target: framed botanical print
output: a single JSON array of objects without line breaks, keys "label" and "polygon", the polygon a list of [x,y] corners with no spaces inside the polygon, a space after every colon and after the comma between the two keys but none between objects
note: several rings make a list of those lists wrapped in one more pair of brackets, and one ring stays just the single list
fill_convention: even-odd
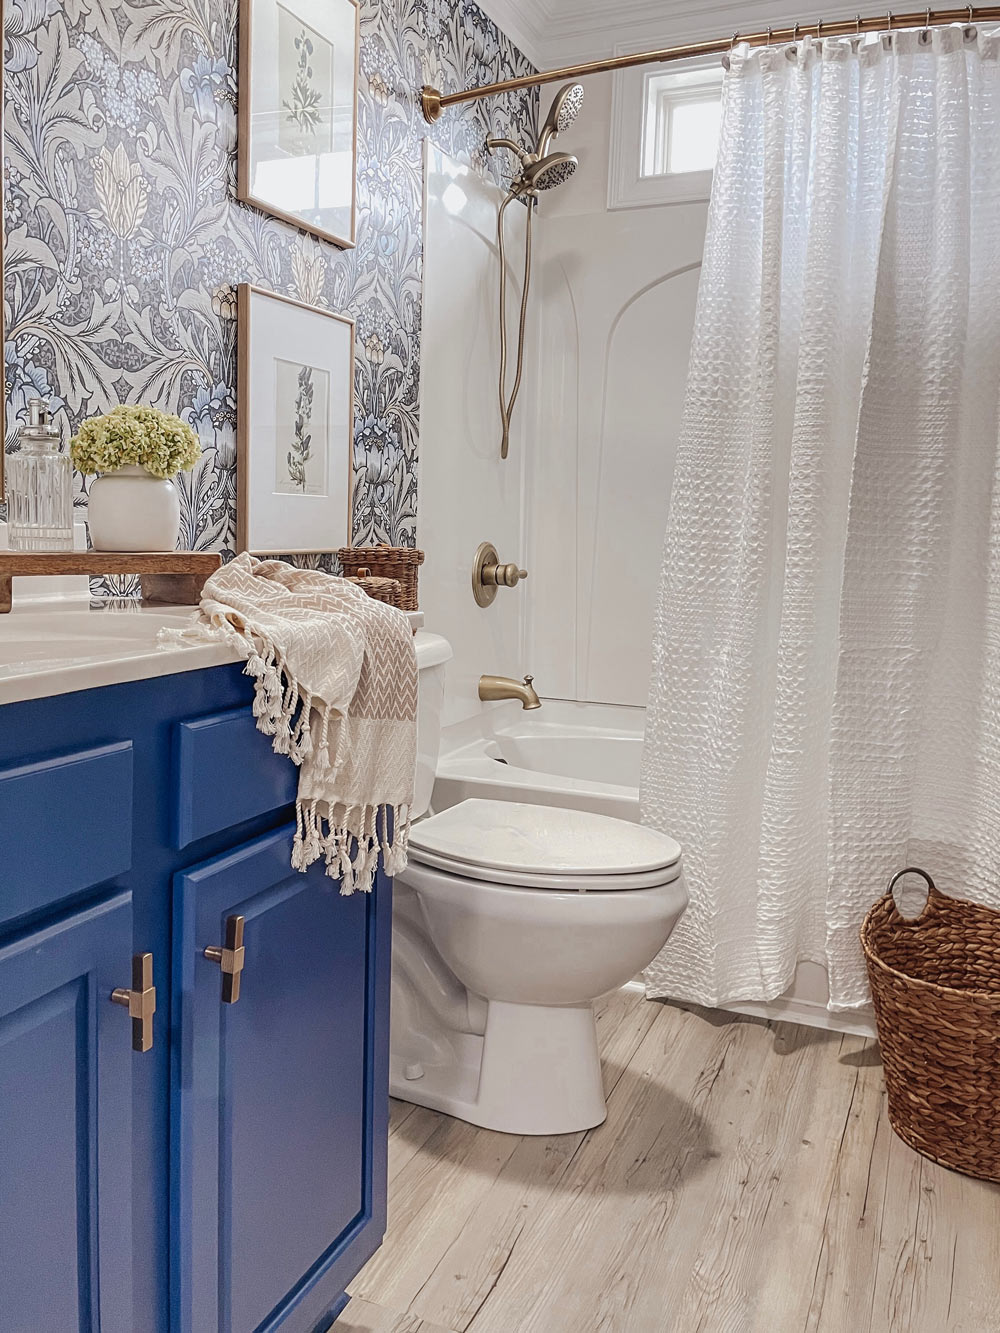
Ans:
[{"label": "framed botanical print", "polygon": [[346,248],[355,244],[356,144],[359,26],[358,0],[240,0],[238,193],[241,200]]},{"label": "framed botanical print", "polygon": [[353,432],[354,320],[242,283],[238,290],[238,453],[237,550],[264,555],[302,554],[334,551],[350,542]]}]

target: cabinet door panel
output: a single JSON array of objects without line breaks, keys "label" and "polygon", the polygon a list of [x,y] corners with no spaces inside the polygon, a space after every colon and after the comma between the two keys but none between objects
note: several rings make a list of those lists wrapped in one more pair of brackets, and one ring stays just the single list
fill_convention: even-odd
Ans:
[{"label": "cabinet door panel", "polygon": [[[382,1236],[382,1204],[373,1207],[373,1188],[382,1180],[368,1120],[377,1100],[379,1126],[385,1101],[383,1051],[373,1039],[375,1010],[388,1025],[377,969],[388,969],[388,947],[379,945],[379,925],[387,910],[389,886],[347,898],[317,865],[304,875],[290,869],[291,832],[284,829],[178,876],[175,889],[174,1029],[178,1034],[174,1131],[177,1178],[175,1327],[185,1333],[243,1333],[268,1328],[296,1329],[308,1308],[327,1309]],[[220,966],[204,958],[205,946],[222,944],[228,915],[245,917],[245,961],[238,1003],[222,1004]]]},{"label": "cabinet door panel", "polygon": [[295,802],[298,774],[292,761],[272,753],[270,739],[259,732],[251,706],[177,723],[174,745],[176,773],[174,824],[174,845],[182,849],[197,840]]},{"label": "cabinet door panel", "polygon": [[0,948],[0,1289],[0,1328],[13,1330],[100,1329],[102,1333],[131,1333],[131,1060],[129,1014],[108,1000],[115,986],[129,984],[132,947],[131,896],[123,894]]}]

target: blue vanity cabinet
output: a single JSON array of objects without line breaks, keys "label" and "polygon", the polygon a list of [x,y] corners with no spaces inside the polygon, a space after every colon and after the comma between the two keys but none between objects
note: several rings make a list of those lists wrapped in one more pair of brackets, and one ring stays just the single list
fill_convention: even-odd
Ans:
[{"label": "blue vanity cabinet", "polygon": [[[248,1333],[252,1330],[325,1331],[345,1304],[344,1288],[378,1246],[384,1233],[388,972],[391,885],[381,878],[374,893],[343,897],[319,863],[304,875],[289,868],[293,829],[285,827],[178,874],[174,892],[173,965],[174,1099],[173,1112],[175,1303],[181,1333]],[[244,954],[236,962],[240,986],[235,1003],[226,999],[219,962],[205,957],[205,947],[224,946],[231,918],[242,918]]]},{"label": "blue vanity cabinet", "polygon": [[[0,706],[0,1333],[313,1333],[327,1329],[346,1302],[343,1290],[380,1242],[385,1227],[391,883],[380,875],[375,892],[344,897],[319,865],[304,875],[290,869],[296,773],[252,723],[253,683],[233,664]],[[133,1052],[129,1011],[111,1002],[111,990],[130,987],[133,955],[150,953],[157,996],[150,1049]],[[223,1004],[223,971],[203,949],[226,944],[227,920],[244,917],[243,969],[238,1002]]]},{"label": "blue vanity cabinet", "polygon": [[129,893],[120,893],[47,926],[27,931],[0,946],[0,1328],[6,1333],[40,1333],[44,1330],[99,1330],[103,1333],[134,1333],[131,1268],[132,1057],[129,1012],[109,1001],[112,989],[131,985],[128,967],[132,944],[132,909]]}]

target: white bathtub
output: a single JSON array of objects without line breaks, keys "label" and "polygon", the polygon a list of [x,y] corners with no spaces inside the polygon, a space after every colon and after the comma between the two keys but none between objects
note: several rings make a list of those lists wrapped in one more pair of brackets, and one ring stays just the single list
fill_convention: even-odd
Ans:
[{"label": "white bathtub", "polygon": [[433,799],[434,809],[443,809],[471,797],[571,806],[639,822],[638,790],[644,726],[644,709],[546,700],[541,709],[525,712],[512,701],[484,711],[481,720],[450,729],[443,735]]}]

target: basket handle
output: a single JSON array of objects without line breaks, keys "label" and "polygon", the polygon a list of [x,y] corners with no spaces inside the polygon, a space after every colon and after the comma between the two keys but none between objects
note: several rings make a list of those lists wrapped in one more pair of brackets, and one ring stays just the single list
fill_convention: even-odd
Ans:
[{"label": "basket handle", "polygon": [[[895,916],[899,922],[908,925],[915,925],[923,920],[933,900],[944,896],[937,888],[930,874],[918,867],[910,866],[899,871],[891,878],[887,887],[885,896],[891,899]],[[899,881],[909,874],[919,875],[925,882],[927,887],[927,898],[919,914],[915,917],[904,917],[895,901],[894,890]]]}]

